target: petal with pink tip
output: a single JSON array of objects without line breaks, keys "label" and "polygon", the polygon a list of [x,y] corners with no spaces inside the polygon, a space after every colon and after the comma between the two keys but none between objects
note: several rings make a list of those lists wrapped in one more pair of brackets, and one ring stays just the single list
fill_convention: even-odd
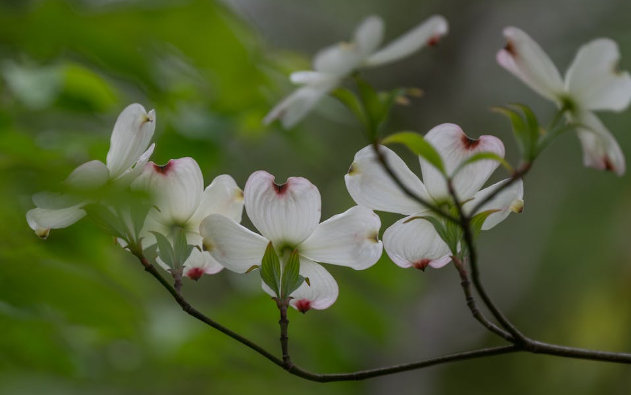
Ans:
[{"label": "petal with pink tip", "polygon": [[[476,140],[469,138],[460,127],[454,124],[443,124],[437,126],[428,132],[425,138],[437,151],[441,155],[447,174],[452,174],[460,164],[475,154],[482,152],[490,152],[504,158],[505,150],[502,141],[493,136],[485,135]],[[474,196],[480,189],[499,165],[497,161],[489,160],[480,160],[463,168],[453,179],[454,188],[460,200],[465,201]],[[430,195],[436,200],[449,199],[450,195],[444,176],[433,166],[421,158],[420,160],[424,183]]]},{"label": "petal with pink tip", "polygon": [[319,223],[321,214],[321,200],[319,191],[310,181],[301,177],[291,177],[282,185],[276,185],[274,176],[264,171],[257,171],[250,176],[246,183],[244,190],[245,207],[249,218],[262,235],[273,242],[276,248],[280,248],[285,245],[295,247],[309,237]]},{"label": "petal with pink tip", "polygon": [[[349,193],[356,203],[375,210],[398,213],[407,215],[415,213],[423,209],[422,205],[404,193],[400,188],[385,171],[379,162],[372,146],[367,146],[357,153],[345,179],[346,185]],[[397,176],[405,185],[419,196],[430,200],[425,187],[418,177],[412,172],[398,155],[388,148],[381,146],[379,148],[385,157],[387,162]]]},{"label": "petal with pink tip", "polygon": [[423,270],[428,266],[439,268],[444,266],[451,261],[450,257],[451,253],[448,247],[438,234],[432,224],[428,221],[424,219],[415,217],[432,215],[430,211],[424,211],[397,221],[384,232],[383,239],[386,252],[393,262],[399,266],[405,268],[414,267]]},{"label": "petal with pink tip", "polygon": [[448,24],[445,18],[439,15],[436,15],[429,18],[414,28],[371,55],[364,63],[367,66],[376,66],[397,61],[410,55],[427,45],[433,45],[443,36],[448,33]]},{"label": "petal with pink tip", "polygon": [[291,295],[292,299],[290,305],[303,313],[310,309],[322,310],[331,306],[337,299],[339,292],[338,284],[328,271],[318,264],[302,256],[300,258],[300,275],[309,279],[309,283],[305,282],[295,291]]},{"label": "petal with pink tip", "polygon": [[203,184],[203,177],[198,164],[193,158],[171,159],[166,165],[159,166],[152,162],[147,163],[141,174],[134,182],[134,188],[143,189],[150,193],[158,210],[156,218],[167,226],[176,225],[184,227],[187,222],[196,211],[202,198]]},{"label": "petal with pink tip", "polygon": [[558,103],[565,90],[562,78],[557,68],[548,56],[538,44],[529,36],[523,31],[514,27],[506,27],[503,33],[507,41],[507,45],[497,53],[496,59],[499,64],[518,78],[541,96]]},{"label": "petal with pink tip", "polygon": [[606,170],[615,172],[619,176],[624,175],[626,168],[626,164],[624,155],[616,139],[596,115],[590,112],[584,112],[580,114],[573,116],[575,122],[582,126],[577,127],[578,136],[583,149],[583,160],[585,166],[601,170]]},{"label": "petal with pink tip", "polygon": [[382,254],[382,243],[378,239],[381,222],[378,216],[371,210],[361,206],[356,206],[343,213],[332,217],[318,225],[309,238],[298,247],[300,254],[314,261],[350,267],[357,270],[363,270],[375,264]]},{"label": "petal with pink tip", "polygon": [[192,279],[195,280],[199,279],[203,274],[211,275],[220,272],[224,268],[207,252],[197,250],[199,249],[194,248],[184,265],[183,275]]}]

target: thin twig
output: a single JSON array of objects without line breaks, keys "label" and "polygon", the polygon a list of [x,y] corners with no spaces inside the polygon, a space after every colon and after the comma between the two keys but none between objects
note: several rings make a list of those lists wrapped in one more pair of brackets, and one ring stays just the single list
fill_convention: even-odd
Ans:
[{"label": "thin twig", "polygon": [[[459,218],[459,224],[463,231],[463,238],[469,254],[469,263],[471,267],[472,277],[473,283],[476,290],[484,303],[501,326],[508,331],[516,343],[521,344],[528,343],[528,339],[514,326],[495,304],[486,291],[480,279],[479,271],[477,265],[477,255],[470,224],[470,219],[464,211],[462,205],[456,192],[451,179],[448,179],[447,182],[449,191],[458,212]],[[500,187],[495,192],[503,190],[511,182],[507,182]],[[515,180],[514,176],[511,180]]]},{"label": "thin twig", "polygon": [[377,142],[373,142],[372,146],[378,160],[382,167],[401,190],[405,194],[419,203],[447,220],[457,224],[458,223],[458,219],[441,209],[433,203],[422,197],[408,187],[396,174],[390,166],[385,156],[381,151]]},{"label": "thin twig", "polygon": [[462,288],[464,292],[467,304],[474,318],[490,331],[510,342],[515,344],[515,339],[507,332],[488,320],[478,308],[472,293],[471,290],[471,285],[465,268],[461,260],[456,256],[452,256],[452,261],[460,276]]}]

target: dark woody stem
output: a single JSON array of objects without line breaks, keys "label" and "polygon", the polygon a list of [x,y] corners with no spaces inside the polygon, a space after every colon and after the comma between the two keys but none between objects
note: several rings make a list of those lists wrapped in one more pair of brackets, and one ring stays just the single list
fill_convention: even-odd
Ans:
[{"label": "dark woody stem", "polygon": [[507,332],[488,320],[478,308],[474,297],[472,293],[471,286],[466,270],[462,261],[456,256],[451,256],[453,263],[459,274],[461,281],[461,285],[466,298],[467,305],[475,319],[482,324],[485,328],[508,341],[514,343],[514,339],[511,334]]},{"label": "dark woody stem", "polygon": [[[470,218],[464,212],[460,201],[454,188],[452,180],[448,178],[447,183],[450,194],[457,209],[460,220],[460,226],[463,231],[463,237],[469,256],[469,263],[471,267],[473,284],[485,305],[502,327],[508,331],[513,339],[518,343],[525,343],[525,336],[509,321],[495,304],[486,291],[480,279],[479,271],[477,265],[477,255],[470,224]],[[501,186],[505,187],[510,184],[508,182]],[[498,190],[503,190],[503,188],[498,188]]]},{"label": "dark woody stem", "polygon": [[289,352],[288,337],[288,329],[289,321],[287,317],[287,312],[290,300],[288,299],[273,298],[276,302],[278,308],[280,312],[280,318],[279,322],[280,328],[280,340],[284,367],[289,370],[293,366]]},{"label": "dark woody stem", "polygon": [[390,166],[385,156],[381,151],[379,144],[377,142],[373,142],[372,146],[376,156],[382,167],[400,189],[405,194],[425,207],[449,221],[453,222],[457,224],[459,220],[443,210],[432,202],[429,201],[420,196],[409,188],[396,174]]}]

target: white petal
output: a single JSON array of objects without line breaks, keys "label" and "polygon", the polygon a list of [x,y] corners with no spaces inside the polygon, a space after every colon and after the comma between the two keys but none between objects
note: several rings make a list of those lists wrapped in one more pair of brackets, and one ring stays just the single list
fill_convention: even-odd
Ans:
[{"label": "white petal", "polygon": [[[485,135],[476,140],[469,138],[460,127],[454,124],[442,124],[429,131],[425,138],[437,151],[441,155],[447,174],[452,174],[461,163],[470,157],[481,152],[490,152],[504,158],[505,150],[502,141],[493,136]],[[464,201],[474,196],[481,188],[500,163],[492,160],[481,160],[467,166],[459,172],[453,181],[454,187],[460,200]],[[428,192],[436,200],[442,200],[450,198],[446,181],[439,171],[425,160],[420,159],[424,183]]]},{"label": "white petal", "polygon": [[532,89],[547,99],[558,102],[560,97],[565,91],[562,79],[558,70],[549,57],[533,39],[520,29],[513,27],[506,27],[503,33],[508,42],[505,48],[498,52],[496,58],[497,62],[503,67],[521,80]]},{"label": "white petal", "polygon": [[[478,210],[476,214],[490,210],[500,210],[488,216],[482,227],[482,230],[489,230],[507,218],[511,212],[521,213],[524,207],[523,194],[523,180],[518,180],[502,191],[489,202],[485,204]],[[463,208],[467,214],[470,214],[470,210],[489,195],[508,181],[507,178],[482,190],[475,194],[474,198],[465,203]]]},{"label": "white petal", "polygon": [[324,73],[313,71],[297,71],[290,74],[290,79],[292,83],[297,84],[311,85],[312,86],[328,84],[332,80],[331,75]]},{"label": "white petal", "polygon": [[243,193],[231,176],[227,175],[221,175],[216,177],[204,192],[197,210],[193,216],[189,221],[189,224],[192,228],[199,229],[199,225],[204,218],[211,214],[219,214],[224,215],[240,223],[241,221],[244,203]]},{"label": "white petal", "polygon": [[434,45],[440,37],[444,36],[448,31],[448,24],[445,18],[439,15],[436,15],[429,18],[416,27],[406,33],[393,41],[380,50],[369,57],[364,63],[367,66],[375,66],[396,61],[409,56],[427,45]]},{"label": "white petal", "polygon": [[203,238],[204,249],[209,252],[215,260],[223,266],[232,271],[239,273],[244,273],[249,270],[252,266],[260,265],[267,246],[268,242],[264,237],[252,232],[231,219],[222,215],[216,214],[212,214],[203,220],[200,226],[200,233]]},{"label": "white petal", "polygon": [[29,210],[26,215],[27,222],[30,228],[34,230],[37,235],[42,238],[47,238],[50,229],[54,229],[65,228],[77,222],[86,215],[85,211],[80,208],[85,204],[83,203],[66,208],[58,209],[49,209],[37,208]]},{"label": "white petal", "polygon": [[[384,247],[388,255],[393,262],[399,266],[405,268],[414,267],[423,270],[428,266],[436,268],[442,267],[451,261],[449,248],[440,237],[431,223],[424,219],[413,219],[412,215],[396,222],[385,231],[383,237]],[[425,211],[416,214],[415,216],[427,216],[431,215],[431,211]]]},{"label": "white petal", "polygon": [[357,270],[365,269],[375,264],[382,255],[382,243],[378,239],[381,222],[379,217],[371,210],[361,206],[356,206],[343,213],[332,217],[318,225],[310,237],[298,247],[300,254],[314,261],[350,267]]},{"label": "white petal", "polygon": [[142,172],[145,166],[148,162],[155,148],[155,142],[139,157],[137,162],[133,166],[122,173],[119,177],[114,180],[117,186],[125,188],[131,184]]},{"label": "white petal", "polygon": [[607,170],[615,172],[619,176],[625,175],[626,167],[625,158],[623,153],[615,138],[597,116],[590,112],[585,112],[575,116],[575,121],[580,124],[586,126],[577,128],[579,139],[583,148],[583,160],[585,166],[601,170]]},{"label": "white petal", "polygon": [[379,46],[383,40],[384,26],[383,20],[377,16],[370,16],[362,21],[362,22],[357,28],[354,35],[354,39],[363,57],[367,56],[373,53]]},{"label": "white petal", "polygon": [[320,221],[321,211],[321,198],[318,189],[307,179],[300,177],[290,177],[282,186],[274,183],[275,177],[264,171],[257,171],[250,176],[246,183],[244,190],[245,205],[248,216],[254,225],[265,237],[273,242],[276,248],[280,248],[284,245],[295,247],[310,236]]},{"label": "white petal", "polygon": [[172,159],[165,166],[159,166],[152,162],[145,165],[141,174],[134,183],[134,188],[139,188],[148,191],[152,196],[159,211],[158,217],[166,226],[175,225],[184,227],[188,221],[198,208],[203,193],[203,177],[198,164],[193,158]]},{"label": "white petal", "polygon": [[184,265],[183,275],[192,279],[195,280],[199,279],[203,274],[213,275],[219,272],[224,268],[207,252],[202,252],[195,248],[192,251],[190,256],[187,260]]},{"label": "white petal", "polygon": [[318,264],[302,256],[300,258],[300,274],[304,277],[309,279],[309,285],[305,282],[295,291],[290,295],[294,298],[290,301],[291,306],[302,312],[312,309],[321,310],[330,307],[337,299],[339,292],[338,284],[328,271]]},{"label": "white petal", "polygon": [[[346,185],[349,193],[356,203],[375,210],[405,214],[412,214],[423,209],[420,203],[406,195],[383,169],[376,156],[372,146],[367,146],[357,153],[345,179]],[[422,182],[407,166],[400,157],[388,148],[381,146],[379,148],[385,157],[387,162],[401,181],[410,189],[423,198],[430,199]]]},{"label": "white petal", "polygon": [[577,101],[577,105],[583,110],[602,110],[621,111],[627,108],[631,100],[631,77],[628,72],[621,72],[617,70],[620,54],[617,44],[609,39],[596,39],[581,47],[577,54],[566,75],[566,87],[573,99]]},{"label": "white petal", "polygon": [[152,109],[148,114],[140,104],[132,104],[123,110],[116,121],[111,138],[110,149],[107,155],[107,166],[110,170],[110,174],[112,179],[116,178],[136,163],[141,155],[147,148],[155,130],[155,113]]},{"label": "white petal", "polygon": [[72,189],[83,190],[92,190],[97,189],[103,186],[107,183],[109,176],[109,171],[105,164],[97,160],[91,161],[81,165],[72,172],[65,181],[65,184]]},{"label": "white petal", "polygon": [[329,79],[321,84],[316,86],[307,85],[299,88],[283,100],[273,109],[266,116],[262,122],[266,125],[279,118],[284,128],[288,129],[294,126],[302,120],[316,105],[338,82],[337,79]]},{"label": "white petal", "polygon": [[349,74],[360,65],[363,58],[362,53],[359,47],[356,43],[338,43],[323,49],[318,52],[314,59],[313,67],[315,71],[325,73],[340,78]]}]

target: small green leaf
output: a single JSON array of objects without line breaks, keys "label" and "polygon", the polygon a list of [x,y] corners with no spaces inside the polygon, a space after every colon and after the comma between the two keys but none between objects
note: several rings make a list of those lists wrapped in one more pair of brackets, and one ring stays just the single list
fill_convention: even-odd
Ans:
[{"label": "small green leaf", "polygon": [[182,228],[178,228],[175,233],[174,252],[175,263],[175,267],[182,267],[191,254],[192,250],[195,246],[187,244],[186,231]]},{"label": "small green leaf", "polygon": [[528,138],[530,144],[529,149],[531,153],[533,152],[540,135],[541,128],[534,112],[528,106],[519,103],[515,103],[510,105],[514,108],[520,109],[525,116],[526,124],[528,128],[529,136],[529,140]]},{"label": "small green leaf", "polygon": [[503,158],[496,154],[491,152],[481,152],[476,154],[475,154],[459,164],[459,165],[454,171],[451,177],[453,178],[462,170],[469,165],[482,160],[491,160],[496,161],[502,165],[508,172],[512,174],[515,170]]},{"label": "small green leaf", "polygon": [[533,142],[531,136],[530,128],[519,113],[511,109],[502,107],[495,107],[491,109],[498,113],[500,113],[508,117],[511,122],[514,134],[520,151],[524,160],[528,161],[532,160],[534,152],[534,147],[537,141],[537,136]]},{"label": "small green leaf", "polygon": [[400,132],[389,136],[381,142],[384,144],[398,143],[403,144],[415,154],[423,158],[435,167],[442,173],[445,174],[444,164],[441,157],[431,144],[426,141],[421,134],[413,132],[404,132]]},{"label": "small green leaf", "polygon": [[291,294],[300,287],[305,280],[305,278],[299,275],[300,269],[300,263],[298,251],[294,250],[291,254],[284,268],[282,277],[281,286],[281,298],[284,299],[288,298]]},{"label": "small green leaf", "polygon": [[158,255],[157,254],[158,244],[154,244],[144,249],[143,254],[146,259],[150,262],[154,262]]},{"label": "small green leaf", "polygon": [[367,126],[367,122],[366,115],[362,106],[357,96],[351,91],[347,89],[343,88],[338,88],[331,93],[331,97],[332,96],[337,99],[348,108],[359,119],[361,123]]},{"label": "small green leaf", "polygon": [[261,278],[266,285],[270,287],[277,297],[280,297],[280,284],[281,268],[279,259],[274,249],[272,242],[269,242],[262,260],[261,269]]},{"label": "small green leaf", "polygon": [[478,236],[482,229],[484,223],[488,217],[492,214],[501,210],[494,209],[496,210],[488,210],[477,214],[471,218],[470,225],[471,231],[475,240]]},{"label": "small green leaf", "polygon": [[90,204],[83,208],[86,212],[88,217],[101,229],[108,234],[122,239],[129,242],[126,227],[120,219],[120,218],[107,208],[101,205],[95,204]]},{"label": "small green leaf", "polygon": [[177,270],[176,264],[176,260],[173,248],[170,242],[165,236],[160,233],[151,231],[151,233],[155,235],[158,248],[158,255],[163,262],[170,267]]},{"label": "small green leaf", "polygon": [[137,203],[139,204],[133,204],[130,208],[131,219],[134,230],[134,236],[136,240],[139,238],[147,216],[151,206],[147,204]]}]

